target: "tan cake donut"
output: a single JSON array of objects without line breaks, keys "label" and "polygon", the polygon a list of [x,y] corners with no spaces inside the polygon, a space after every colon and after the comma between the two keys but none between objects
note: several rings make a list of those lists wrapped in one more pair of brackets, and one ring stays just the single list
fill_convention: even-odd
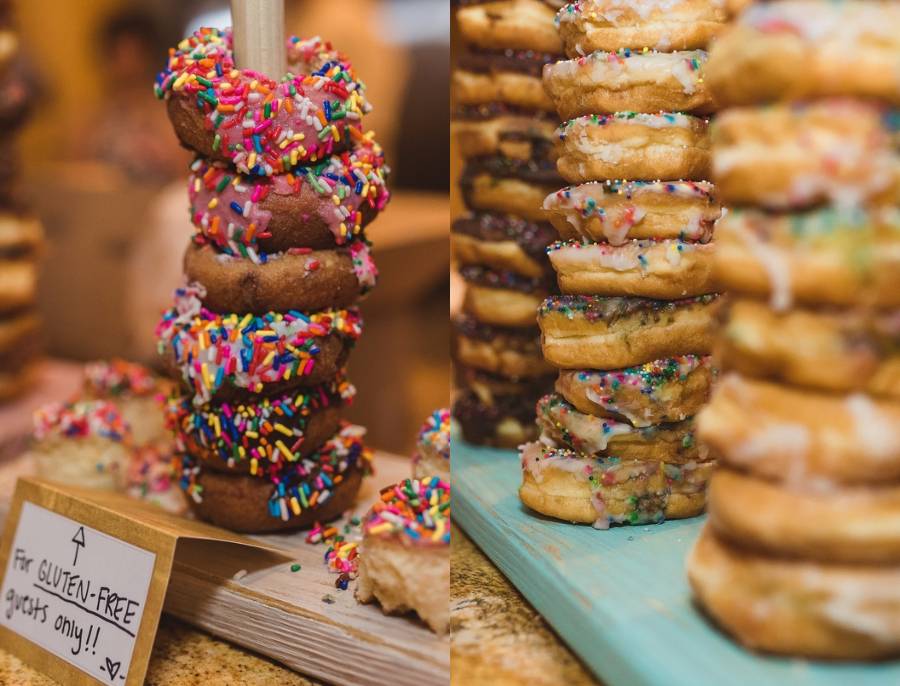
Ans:
[{"label": "tan cake donut", "polygon": [[[212,246],[190,243],[184,255],[184,272],[189,280],[203,285],[206,291],[203,302],[206,307],[217,312],[234,312],[259,314],[291,310],[310,311],[338,307],[348,307],[358,301],[362,294],[375,285],[375,271],[366,246],[360,243],[353,247],[330,250],[295,251],[269,258],[264,264],[256,264],[250,260],[220,254]],[[363,254],[356,250],[357,246],[363,249]]]},{"label": "tan cake donut", "polygon": [[540,442],[533,442],[522,446],[520,452],[523,475],[519,496],[523,503],[540,514],[575,523],[593,524],[597,528],[605,529],[611,524],[641,524],[658,523],[667,518],[676,519],[696,516],[702,512],[705,505],[705,486],[715,463],[706,463],[669,471],[661,462],[624,461],[613,458],[588,458],[566,449],[550,447]]},{"label": "tan cake donut", "polygon": [[851,306],[861,304],[883,307],[900,307],[900,211],[896,207],[846,210],[828,207],[799,214],[773,215],[753,210],[728,212],[717,224],[716,235],[715,278],[721,289],[770,299],[771,306],[777,310],[786,310],[794,304]]},{"label": "tan cake donut", "polygon": [[534,327],[537,309],[548,292],[546,277],[533,278],[520,276],[509,272],[499,272],[475,265],[466,265],[459,270],[466,283],[463,310],[480,321],[498,326],[513,327]]},{"label": "tan cake donut", "polygon": [[494,326],[468,316],[462,315],[453,319],[454,329],[454,358],[466,365],[494,374],[498,374],[512,379],[544,377],[552,373],[554,368],[543,359],[540,346],[540,334],[537,328],[515,328]]},{"label": "tan cake donut", "polygon": [[560,38],[554,25],[555,9],[542,0],[490,0],[474,3],[465,3],[455,12],[461,36],[465,42],[489,49],[499,49],[510,48],[552,53],[562,53]]},{"label": "tan cake donut", "polygon": [[645,427],[657,424],[679,422],[695,415],[707,401],[715,374],[709,356],[685,355],[677,357],[655,360],[639,366],[618,370],[560,370],[554,390],[581,413],[627,421],[635,427]]},{"label": "tan cake donut", "polygon": [[900,487],[893,485],[829,488],[820,491],[790,488],[722,467],[712,478],[708,492],[709,521],[716,534],[726,540],[777,556],[829,562],[864,563],[897,563],[900,558]]},{"label": "tan cake donut", "polygon": [[863,394],[825,395],[728,374],[717,384],[710,402],[697,417],[696,435],[723,464],[750,471],[758,476],[801,486],[833,482],[852,484],[880,484],[887,480],[900,478],[900,403],[871,398]]},{"label": "tan cake donut", "polygon": [[891,134],[884,121],[890,114],[876,105],[842,99],[817,101],[809,104],[774,105],[764,108],[735,108],[724,111],[716,119],[711,129],[713,152],[713,177],[725,204],[753,204],[775,209],[803,207],[825,202],[845,206],[880,200],[895,203],[900,202],[900,155],[892,143]]},{"label": "tan cake donut", "polygon": [[642,460],[657,461],[680,465],[705,461],[705,449],[701,450],[694,439],[692,419],[674,423],[637,427],[625,422],[582,413],[557,394],[548,394],[539,400],[536,408],[537,424],[543,435],[557,445],[571,449],[585,456],[597,457],[609,455],[624,460]]},{"label": "tan cake donut", "polygon": [[562,368],[620,369],[660,358],[686,354],[708,354],[712,347],[717,296],[703,296],[677,301],[665,301],[628,297],[579,296],[564,295],[550,297],[543,302],[538,313],[538,323],[542,332],[542,349],[548,362]]},{"label": "tan cake donut", "polygon": [[621,112],[611,115],[587,115],[563,123],[557,130],[559,155],[557,164],[560,175],[570,183],[617,179],[653,180],[658,179],[678,179],[701,180],[709,177],[711,160],[706,120],[687,115],[668,113],[650,114]]},{"label": "tan cake donut", "polygon": [[492,51],[470,48],[459,56],[456,67],[451,74],[451,97],[455,104],[460,106],[479,105],[495,102],[526,109],[553,112],[555,107],[543,87],[541,75],[544,65],[556,59],[556,55],[526,50],[496,50]]},{"label": "tan cake donut", "polygon": [[559,32],[568,56],[575,57],[599,50],[614,51],[623,48],[639,49],[647,47],[664,51],[704,48],[724,28],[727,17],[722,3],[715,0],[578,0],[567,5],[556,15]]},{"label": "tan cake donut", "polygon": [[690,243],[675,239],[662,240],[632,240],[620,246],[612,246],[607,243],[583,243],[578,241],[556,242],[548,248],[549,259],[557,274],[560,291],[567,294],[588,294],[598,293],[668,299],[675,299],[710,293],[716,290],[712,280],[714,243]]},{"label": "tan cake donut", "polygon": [[824,2],[820,0],[783,0],[779,2],[755,3],[743,12],[737,22],[713,45],[705,79],[721,106],[752,104],[776,100],[787,101],[833,96],[871,97],[900,105],[900,90],[897,86],[898,56],[900,52],[900,7],[888,0],[844,0],[840,2]]},{"label": "tan cake donut", "polygon": [[676,112],[710,113],[716,108],[702,76],[707,56],[703,50],[683,51],[669,53],[632,51],[627,49],[617,52],[595,52],[580,58],[548,64],[544,67],[543,76],[545,87],[558,112],[563,119],[598,113],[635,112],[651,113],[663,111]]},{"label": "tan cake donut", "polygon": [[479,156],[499,154],[511,159],[526,160],[543,157],[550,153],[555,157],[553,143],[558,122],[556,115],[538,111],[528,112],[505,107],[497,102],[484,105],[459,108],[451,120],[451,135],[457,143],[460,155],[465,159]]},{"label": "tan cake donut", "polygon": [[541,205],[545,196],[553,190],[552,186],[526,182],[515,178],[498,178],[485,173],[479,173],[472,176],[463,175],[460,181],[460,186],[466,206],[470,209],[491,212],[512,214],[530,221],[545,221],[546,217]]},{"label": "tan cake donut", "polygon": [[500,271],[509,271],[528,277],[541,277],[547,274],[548,266],[546,255],[546,247],[555,240],[557,235],[552,226],[546,223],[532,222],[510,215],[487,213],[478,213],[457,218],[451,225],[451,247],[454,258],[461,264],[479,264]]},{"label": "tan cake donut", "polygon": [[631,239],[678,239],[705,243],[711,239],[715,222],[722,213],[713,185],[706,182],[674,181],[608,181],[604,182],[591,182],[558,190],[545,197],[543,207],[550,221],[564,240],[579,239],[608,242],[613,245],[620,245]]},{"label": "tan cake donut", "polygon": [[900,400],[900,355],[896,342],[900,337],[900,319],[895,312],[880,313],[859,309],[792,309],[785,312],[773,312],[765,302],[745,299],[732,299],[723,313],[724,325],[716,346],[716,355],[722,367],[749,376],[770,379],[825,391],[849,393],[858,392]]},{"label": "tan cake donut", "polygon": [[900,653],[900,568],[893,566],[840,565],[786,560],[762,555],[725,543],[706,526],[688,558],[688,578],[698,601],[718,624],[749,648],[769,652],[829,659],[872,659],[889,657]]}]

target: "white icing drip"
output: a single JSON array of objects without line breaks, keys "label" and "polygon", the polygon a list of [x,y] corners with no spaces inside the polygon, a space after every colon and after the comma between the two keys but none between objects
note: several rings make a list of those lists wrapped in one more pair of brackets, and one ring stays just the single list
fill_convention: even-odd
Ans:
[{"label": "white icing drip", "polygon": [[856,393],[847,398],[846,403],[848,412],[853,421],[853,426],[856,439],[866,453],[868,457],[886,460],[895,459],[900,452],[900,428],[866,396]]},{"label": "white icing drip", "polygon": [[622,245],[613,246],[603,243],[573,244],[550,248],[549,254],[551,262],[558,270],[570,266],[589,267],[593,266],[623,272],[639,269],[642,273],[653,273],[659,265],[659,261],[665,259],[671,266],[679,266],[682,252],[694,249],[694,245],[673,239],[660,241],[633,240]]},{"label": "white icing drip", "polygon": [[[598,51],[582,58],[561,61],[546,65],[544,69],[544,82],[558,80],[564,81],[580,77],[615,88],[632,83],[662,83],[669,77],[676,79],[681,85],[684,93],[691,94],[695,92],[701,75],[702,65],[706,62],[707,55],[704,50],[693,51],[633,53],[628,57],[620,56],[613,53]],[[693,70],[691,63],[695,59],[701,65],[701,69]]]},{"label": "white icing drip", "polygon": [[785,252],[777,247],[766,243],[751,229],[746,226],[746,220],[738,220],[731,222],[730,227],[742,240],[747,247],[760,263],[768,276],[771,289],[770,306],[778,312],[789,310],[793,302],[792,282],[789,263]]}]

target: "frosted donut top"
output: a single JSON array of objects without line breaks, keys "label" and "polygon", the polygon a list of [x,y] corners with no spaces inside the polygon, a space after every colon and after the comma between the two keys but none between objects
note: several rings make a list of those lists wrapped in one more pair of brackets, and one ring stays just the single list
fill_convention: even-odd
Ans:
[{"label": "frosted donut top", "polygon": [[81,401],[72,403],[52,403],[39,408],[34,415],[34,437],[38,440],[44,440],[51,437],[80,438],[98,437],[116,442],[130,442],[130,428],[122,417],[114,404],[106,401]]}]

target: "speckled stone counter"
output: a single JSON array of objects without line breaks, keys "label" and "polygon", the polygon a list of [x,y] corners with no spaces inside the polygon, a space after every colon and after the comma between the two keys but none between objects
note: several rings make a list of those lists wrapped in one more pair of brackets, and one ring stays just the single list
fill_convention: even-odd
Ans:
[{"label": "speckled stone counter", "polygon": [[[272,662],[193,629],[171,618],[164,617],[159,628],[145,683],[148,686],[254,686],[318,686],[318,682],[311,681]],[[7,652],[0,650],[0,684],[7,686],[59,686],[56,682],[28,667]]]},{"label": "speckled stone counter", "polygon": [[451,544],[451,686],[479,686],[484,683],[499,686],[597,686],[597,682],[553,632],[541,617],[459,528],[455,526]]}]

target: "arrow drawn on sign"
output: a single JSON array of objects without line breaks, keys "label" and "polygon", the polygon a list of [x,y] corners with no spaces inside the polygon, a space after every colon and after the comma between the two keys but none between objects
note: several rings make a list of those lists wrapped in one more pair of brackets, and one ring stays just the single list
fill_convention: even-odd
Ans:
[{"label": "arrow drawn on sign", "polygon": [[85,546],[85,536],[84,527],[80,527],[76,533],[71,540],[72,542],[76,544],[74,561],[73,562],[73,566],[77,565],[78,556],[80,549]]}]

